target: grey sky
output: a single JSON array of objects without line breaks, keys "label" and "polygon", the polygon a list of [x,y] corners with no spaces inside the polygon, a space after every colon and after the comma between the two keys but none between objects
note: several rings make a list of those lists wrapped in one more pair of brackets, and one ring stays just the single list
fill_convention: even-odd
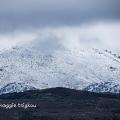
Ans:
[{"label": "grey sky", "polygon": [[106,47],[115,49],[119,49],[120,39],[120,0],[0,0],[0,49],[9,48],[18,44],[31,41],[36,40],[35,42],[37,46],[35,47],[40,47],[42,51],[47,49],[49,51],[53,51],[59,48],[60,45],[63,44],[69,48],[74,48],[78,47],[82,44],[87,44],[87,46],[93,46],[106,48]]},{"label": "grey sky", "polygon": [[57,26],[72,25],[72,26],[76,25],[93,21],[106,20],[119,20],[120,18],[120,0],[0,0],[0,28],[1,32],[7,32],[18,29],[27,29],[39,27],[50,26]]}]

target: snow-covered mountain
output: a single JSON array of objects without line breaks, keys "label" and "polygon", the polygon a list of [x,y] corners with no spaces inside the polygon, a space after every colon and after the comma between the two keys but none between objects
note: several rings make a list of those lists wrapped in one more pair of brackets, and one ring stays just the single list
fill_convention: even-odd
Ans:
[{"label": "snow-covered mountain", "polygon": [[116,93],[120,93],[120,84],[116,84],[111,82],[102,82],[100,83],[96,83],[89,86],[84,89],[85,91],[89,91],[99,93],[107,92]]},{"label": "snow-covered mountain", "polygon": [[103,50],[93,49],[82,49],[84,48],[73,50],[64,49],[62,50],[57,50],[52,53],[53,54],[48,54],[46,55],[39,51],[31,47],[15,47],[10,50],[5,50],[0,52],[0,88],[2,88],[7,85],[11,83],[25,83],[25,85],[32,86],[33,88],[42,89],[56,87],[65,87],[75,89],[83,89],[90,85],[95,83],[106,82],[114,82],[120,84],[120,59],[111,54],[110,53]]},{"label": "snow-covered mountain", "polygon": [[25,83],[14,83],[16,82],[8,84],[7,85],[0,89],[0,96],[2,94],[11,93],[18,92],[22,92],[30,90],[35,90],[35,88],[24,84]]}]

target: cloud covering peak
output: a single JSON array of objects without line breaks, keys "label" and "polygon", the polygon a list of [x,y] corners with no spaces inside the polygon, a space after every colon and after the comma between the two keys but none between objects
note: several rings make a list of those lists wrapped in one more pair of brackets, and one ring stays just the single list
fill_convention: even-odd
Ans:
[{"label": "cloud covering peak", "polygon": [[58,0],[60,1],[52,0],[0,0],[0,48],[9,48],[18,44],[23,44],[32,41],[36,44],[36,48],[40,48],[40,50],[47,52],[49,51],[52,52],[57,49],[63,49],[62,46],[73,49],[78,48],[81,46],[93,47],[106,48],[119,49],[120,39],[120,10],[120,0]]}]

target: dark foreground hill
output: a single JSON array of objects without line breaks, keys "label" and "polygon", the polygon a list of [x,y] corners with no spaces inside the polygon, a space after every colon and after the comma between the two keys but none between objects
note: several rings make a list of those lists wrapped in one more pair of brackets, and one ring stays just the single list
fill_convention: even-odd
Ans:
[{"label": "dark foreground hill", "polygon": [[[120,94],[110,94],[108,93],[104,94],[92,93],[90,92],[73,90],[65,88],[50,88],[52,89],[41,90],[37,90],[29,91],[21,93],[16,93],[1,95],[0,98],[0,120],[120,120]],[[18,107],[4,108],[6,104],[14,104],[19,105],[17,104],[22,104],[22,107]],[[32,104],[31,107],[25,108],[26,103],[27,104]],[[36,107],[32,107],[35,106],[36,104]],[[5,104],[4,105],[4,106],[1,105]]]}]

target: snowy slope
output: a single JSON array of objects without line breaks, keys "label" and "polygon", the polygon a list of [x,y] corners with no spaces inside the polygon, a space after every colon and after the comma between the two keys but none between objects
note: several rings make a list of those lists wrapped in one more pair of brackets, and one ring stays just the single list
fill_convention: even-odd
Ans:
[{"label": "snowy slope", "polygon": [[14,83],[16,82],[8,84],[7,85],[0,89],[0,96],[2,94],[11,93],[18,92],[22,92],[30,90],[35,90],[35,88],[24,84],[25,83]]},{"label": "snowy slope", "polygon": [[85,88],[84,90],[87,91],[95,92],[100,93],[107,92],[116,93],[120,93],[120,84],[109,82],[101,82],[103,83],[99,83],[93,84]]},{"label": "snowy slope", "polygon": [[29,47],[28,48],[22,47],[15,47],[13,48],[14,49],[1,51],[0,56],[0,88],[2,88],[8,84],[16,82],[19,83],[24,83],[29,86],[32,86],[38,89],[42,89],[54,87],[64,87],[76,89],[82,89],[90,85],[95,83],[106,82],[114,82],[120,84],[120,59],[119,59],[113,55],[108,53],[103,50],[93,49],[88,49],[70,50],[66,49],[62,50],[58,50],[51,54],[47,55],[45,55],[41,52]]}]

